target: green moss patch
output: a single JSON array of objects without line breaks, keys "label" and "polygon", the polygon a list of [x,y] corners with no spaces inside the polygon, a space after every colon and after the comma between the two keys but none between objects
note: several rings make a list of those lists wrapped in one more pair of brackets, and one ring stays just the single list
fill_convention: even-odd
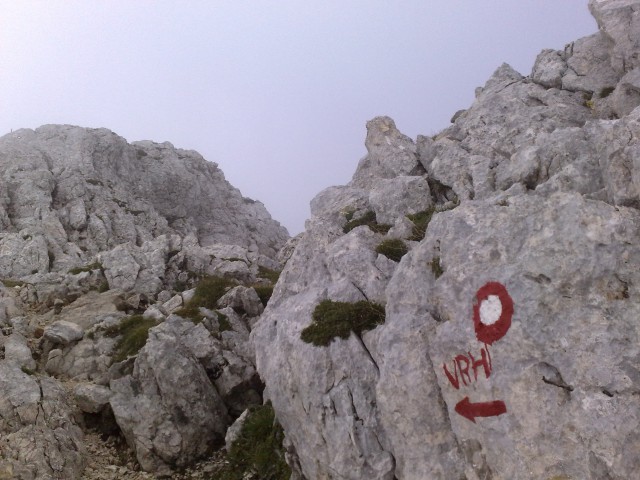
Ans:
[{"label": "green moss patch", "polygon": [[343,232],[347,233],[355,228],[359,226],[365,225],[369,227],[373,232],[379,233],[386,234],[391,227],[390,225],[383,224],[379,224],[377,221],[375,212],[369,211],[362,215],[361,217],[347,221],[343,228]]},{"label": "green moss patch", "polygon": [[20,287],[25,285],[25,282],[17,280],[6,279],[2,280],[1,281],[5,287],[9,288]]},{"label": "green moss patch", "polygon": [[116,345],[113,358],[114,362],[119,362],[125,360],[130,356],[137,354],[142,347],[146,344],[149,329],[157,325],[157,322],[153,319],[144,318],[140,315],[134,315],[125,318],[118,324],[104,330],[105,335],[113,337],[121,336]]},{"label": "green moss patch", "polygon": [[242,480],[248,478],[254,478],[262,480],[288,480],[291,475],[291,471],[285,461],[282,444],[284,437],[282,428],[277,421],[272,406],[269,404],[260,406],[251,407],[248,415],[237,439],[233,444],[227,456],[228,464],[214,476],[212,480]]},{"label": "green moss patch", "polygon": [[376,248],[376,252],[383,255],[392,260],[398,263],[402,257],[409,251],[406,245],[402,240],[398,239],[388,239],[380,243]]},{"label": "green moss patch", "polygon": [[202,319],[199,309],[201,307],[213,310],[217,307],[217,302],[229,289],[237,285],[233,280],[217,277],[205,277],[200,281],[196,287],[194,295],[183,307],[175,312],[179,316],[190,319],[198,324]]},{"label": "green moss patch", "polygon": [[365,301],[361,301],[353,303],[325,300],[316,306],[312,315],[313,322],[301,332],[301,338],[304,342],[319,346],[327,346],[335,338],[347,339],[352,331],[359,335],[365,331],[373,329],[385,322],[385,310],[382,305]]}]

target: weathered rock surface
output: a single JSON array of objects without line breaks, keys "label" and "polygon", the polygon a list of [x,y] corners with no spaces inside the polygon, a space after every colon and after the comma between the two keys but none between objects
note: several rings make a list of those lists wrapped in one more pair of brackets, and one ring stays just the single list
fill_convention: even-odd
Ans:
[{"label": "weathered rock surface", "polygon": [[261,403],[262,386],[250,355],[247,359],[248,342],[249,332],[231,308],[223,309],[231,326],[230,330],[223,330],[217,325],[212,329],[219,338],[215,338],[205,326],[212,320],[195,325],[190,321],[173,315],[160,325],[150,330],[148,341],[136,358],[132,374],[111,381],[110,387],[113,392],[110,402],[117,421],[143,469],[161,474],[170,474],[170,467],[184,467],[209,452],[213,444],[224,441],[226,429],[231,422],[230,413],[237,417],[250,405]]},{"label": "weathered rock surface", "polygon": [[2,394],[0,405],[0,477],[20,480],[51,479],[80,479],[85,463],[85,451],[82,439],[82,433],[75,420],[75,413],[70,407],[64,390],[53,378],[30,376],[23,372],[17,364],[4,359],[0,364],[0,390]]},{"label": "weathered rock surface", "polygon": [[[223,276],[247,284],[259,283],[261,268],[280,270],[276,255],[288,238],[287,231],[271,218],[262,204],[244,197],[224,179],[222,172],[195,152],[146,141],[131,144],[108,130],[49,125],[33,130],[19,130],[0,138],[0,368],[9,365],[0,396],[0,416],[5,420],[0,451],[0,478],[41,479],[79,479],[87,459],[81,444],[82,435],[63,396],[63,384],[82,412],[79,423],[86,430],[95,428],[105,436],[119,433],[112,412],[143,468],[168,475],[173,467],[186,467],[224,439],[227,424],[250,405],[261,403],[263,386],[256,371],[247,325],[264,309],[254,289],[241,287],[223,303],[243,313],[242,318],[231,308],[223,308],[228,322],[223,325],[214,311],[206,321],[211,331],[178,318],[165,322],[168,316],[194,297],[194,285],[205,275]],[[135,348],[126,352],[131,358],[116,364],[124,336],[119,327],[124,318],[143,313],[161,325],[137,358]]]},{"label": "weathered rock surface", "polygon": [[[160,144],[147,141],[130,144],[109,130],[55,125],[47,125],[34,130],[22,129],[0,138],[0,278],[20,278],[51,272],[66,273],[71,267],[82,267],[98,260],[110,287],[156,294],[167,280],[175,281],[171,274],[170,258],[186,248],[192,256],[201,248],[217,245],[237,246],[249,265],[261,257],[273,257],[288,238],[287,231],[271,218],[261,203],[245,198],[227,182],[216,164],[207,162],[194,151],[177,149],[167,142]],[[223,260],[214,265],[224,270]]]},{"label": "weathered rock surface", "polygon": [[212,355],[213,343],[206,340],[210,336],[202,324],[196,327],[190,322],[175,316],[150,331],[148,342],[137,357],[132,375],[111,381],[111,389],[114,393],[110,402],[117,421],[144,470],[168,474],[171,466],[183,466],[206,453],[215,439],[223,439],[229,421],[225,405],[209,379],[200,358]]},{"label": "weathered rock surface", "polygon": [[[592,0],[589,4],[601,31],[571,44],[563,51],[543,50],[528,78],[503,64],[478,92],[473,106],[455,115],[454,124],[433,138],[419,137],[415,144],[396,129],[391,118],[376,118],[367,124],[367,157],[361,161],[350,185],[325,189],[313,201],[305,233],[298,239],[267,308],[251,334],[260,375],[304,477],[311,479],[561,479],[624,479],[637,477],[640,421],[640,327],[637,321],[639,300],[640,222],[640,118],[636,83],[640,3],[636,0]],[[386,322],[378,328],[319,347],[301,341],[301,331],[311,324],[314,308],[324,299],[343,302],[370,301],[386,305]],[[388,238],[403,238],[410,251],[397,263],[376,252],[376,245]],[[378,222],[392,225],[390,232],[361,225],[344,234],[346,220],[359,217],[372,210]],[[431,209],[435,210],[421,241],[405,215]]]}]

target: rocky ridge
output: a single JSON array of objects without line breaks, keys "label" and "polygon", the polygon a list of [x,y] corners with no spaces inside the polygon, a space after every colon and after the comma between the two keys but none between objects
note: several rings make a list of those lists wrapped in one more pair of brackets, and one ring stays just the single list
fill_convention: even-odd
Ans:
[{"label": "rocky ridge", "polygon": [[[256,349],[257,367],[284,430],[295,478],[352,479],[624,479],[637,477],[640,421],[640,328],[637,321],[639,300],[640,150],[640,3],[636,0],[590,0],[589,5],[600,31],[570,44],[563,51],[543,50],[528,77],[503,64],[477,92],[473,106],[455,115],[451,126],[434,137],[419,136],[415,142],[398,131],[390,118],[380,117],[367,123],[366,151],[349,185],[325,189],[311,203],[312,215],[251,338]],[[319,305],[324,301],[385,305],[385,323],[320,346],[301,340],[307,327],[337,320],[318,317]],[[408,252],[398,261],[382,246],[400,240]]]},{"label": "rocky ridge", "polygon": [[[107,130],[62,126],[17,131],[0,139],[0,420],[0,479],[210,478],[226,462],[213,450],[237,438],[248,409],[269,399],[286,434],[283,449],[294,479],[630,479],[638,472],[640,371],[639,284],[640,182],[638,175],[640,125],[639,0],[590,0],[589,5],[600,31],[559,50],[543,50],[527,77],[503,64],[479,90],[471,108],[455,114],[450,127],[433,137],[407,138],[387,116],[367,123],[366,151],[349,185],[328,188],[315,197],[305,233],[291,241],[260,203],[245,199],[224,180],[221,172],[194,152],[150,142],[129,143]],[[268,292],[283,264],[287,263],[267,304]],[[332,313],[328,327],[320,305]],[[301,334],[314,326],[319,337]]]},{"label": "rocky ridge", "polygon": [[204,478],[221,463],[206,462],[191,472],[187,469],[224,443],[227,427],[249,406],[262,404],[263,385],[256,371],[248,334],[263,309],[281,264],[276,255],[288,239],[286,230],[273,220],[261,203],[245,198],[227,182],[215,164],[206,161],[197,153],[147,141],[130,144],[109,130],[49,125],[33,130],[20,130],[0,138],[0,366],[3,388],[0,397],[2,443],[0,447],[0,479],[151,478],[159,477]]}]

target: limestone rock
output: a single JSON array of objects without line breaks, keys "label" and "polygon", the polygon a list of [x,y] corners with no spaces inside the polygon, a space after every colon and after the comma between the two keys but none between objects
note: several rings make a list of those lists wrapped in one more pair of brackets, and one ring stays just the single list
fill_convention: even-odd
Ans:
[{"label": "limestone rock", "polygon": [[360,162],[350,185],[357,187],[368,187],[372,181],[378,178],[392,178],[399,175],[414,175],[423,172],[422,168],[418,161],[416,154],[416,147],[413,141],[398,131],[393,120],[388,117],[377,117],[367,123],[367,136],[365,142],[368,154]]},{"label": "limestone rock", "polygon": [[562,84],[562,78],[568,68],[565,60],[564,60],[562,52],[546,49],[541,52],[536,59],[531,75],[531,79],[547,88],[560,88]]},{"label": "limestone rock", "polygon": [[5,360],[0,362],[0,388],[3,400],[0,404],[0,430],[2,434],[0,453],[0,472],[11,474],[10,478],[18,480],[29,480],[37,478],[66,479],[80,479],[84,468],[86,452],[82,440],[82,433],[75,420],[75,414],[69,406],[64,389],[54,379],[27,375],[15,363]]},{"label": "limestone rock", "polygon": [[[134,289],[146,293],[160,291],[168,255],[189,245],[205,246],[216,244],[237,245],[273,258],[288,237],[286,230],[271,218],[261,203],[245,198],[227,182],[216,164],[205,161],[197,152],[175,148],[167,142],[160,144],[147,141],[128,144],[124,139],[105,129],[90,129],[60,125],[46,125],[35,130],[22,129],[0,138],[0,240],[0,278],[20,278],[37,273],[66,272],[72,267],[83,267],[102,251],[106,276],[111,288]],[[189,236],[195,243],[182,243]]]},{"label": "limestone rock", "polygon": [[4,358],[14,362],[28,370],[33,371],[36,369],[36,363],[32,356],[32,352],[27,343],[27,339],[20,333],[13,333],[4,340]]},{"label": "limestone rock", "polygon": [[394,223],[399,218],[408,214],[414,214],[426,210],[432,206],[433,202],[428,183],[424,178],[417,176],[399,176],[392,179],[381,179],[374,183],[372,190],[369,196],[369,202],[376,215],[377,223],[390,224]]},{"label": "limestone rock", "polygon": [[638,0],[589,0],[589,9],[595,18],[601,32],[609,38],[612,47],[611,64],[615,70],[622,74],[640,66],[640,57],[637,53],[640,49],[640,23],[639,4]]},{"label": "limestone rock", "polygon": [[640,67],[638,67],[623,76],[611,95],[612,109],[618,117],[623,117],[630,114],[640,103]]},{"label": "limestone rock", "polygon": [[249,414],[249,410],[245,410],[234,422],[227,430],[225,437],[225,447],[228,453],[230,451],[233,444],[238,438],[246,420]]},{"label": "limestone rock", "polygon": [[202,325],[195,326],[191,323],[173,315],[166,322],[150,330],[147,343],[136,359],[132,375],[111,381],[111,389],[114,393],[110,401],[117,422],[143,469],[161,474],[170,472],[170,466],[184,466],[207,453],[210,444],[217,439],[222,439],[229,421],[227,409],[215,388],[212,384],[200,359],[210,355],[213,347],[210,336]]},{"label": "limestone rock", "polygon": [[98,413],[108,406],[112,393],[107,387],[93,384],[79,384],[74,389],[74,397],[79,409],[86,413]]},{"label": "limestone rock", "polygon": [[580,39],[568,45],[565,50],[567,69],[562,79],[562,89],[590,92],[600,92],[602,89],[616,84],[620,76],[611,65],[610,43],[603,33],[598,33],[593,35]]},{"label": "limestone rock", "polygon": [[161,306],[169,313],[169,314],[174,312],[180,308],[183,304],[183,299],[181,295],[175,295]]},{"label": "limestone rock", "polygon": [[230,307],[237,311],[245,313],[249,316],[254,317],[260,315],[264,309],[260,299],[254,289],[242,286],[237,286],[230,290],[218,300],[218,306],[223,307]]},{"label": "limestone rock", "polygon": [[83,338],[84,332],[81,327],[74,323],[63,320],[60,320],[46,327],[44,331],[44,338],[54,344],[68,345],[77,341]]},{"label": "limestone rock", "polygon": [[[384,119],[375,119],[367,128],[368,157],[361,162],[350,185],[325,189],[312,201],[312,215],[287,262],[271,300],[251,334],[258,369],[294,456],[289,456],[305,478],[456,479],[578,478],[587,480],[634,478],[640,465],[637,456],[629,453],[639,449],[640,408],[634,398],[640,386],[636,365],[640,359],[638,322],[640,234],[640,109],[635,100],[640,3],[636,0],[591,0],[590,6],[602,31],[571,44],[563,51],[543,51],[528,78],[503,64],[477,93],[475,103],[435,137],[419,137],[415,148]],[[325,298],[338,302],[370,301],[385,304],[386,322],[374,329],[318,347],[301,341],[301,331],[312,323],[313,310]],[[416,238],[402,198],[411,195],[411,185],[425,185],[424,198],[411,197],[434,210],[422,240],[405,242],[409,251],[396,263],[374,253],[382,238]],[[361,225],[344,234],[347,215],[356,218],[369,209],[392,228],[385,236]],[[412,154],[425,170],[410,168]]]}]

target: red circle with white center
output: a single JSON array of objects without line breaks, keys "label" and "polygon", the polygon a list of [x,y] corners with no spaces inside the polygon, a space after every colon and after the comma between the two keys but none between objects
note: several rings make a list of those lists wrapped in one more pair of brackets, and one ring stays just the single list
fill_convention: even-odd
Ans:
[{"label": "red circle with white center", "polygon": [[513,302],[506,289],[503,285],[497,282],[489,282],[479,289],[476,295],[476,299],[473,309],[473,319],[476,336],[479,341],[490,345],[504,336],[511,326],[511,320],[513,313]]}]

